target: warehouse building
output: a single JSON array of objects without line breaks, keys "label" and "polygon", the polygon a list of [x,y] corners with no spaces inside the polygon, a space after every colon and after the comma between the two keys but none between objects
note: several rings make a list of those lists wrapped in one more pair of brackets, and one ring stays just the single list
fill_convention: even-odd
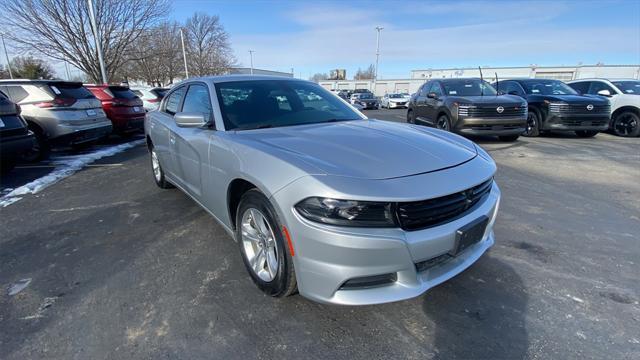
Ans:
[{"label": "warehouse building", "polygon": [[[533,65],[526,67],[483,67],[482,72],[486,80],[493,81],[497,73],[498,79],[521,78],[536,78],[555,79],[566,81],[577,79],[598,77],[611,79],[622,78],[640,79],[640,65],[599,65],[555,66],[550,67]],[[323,80],[318,83],[329,90],[336,89],[352,90],[357,89],[368,89],[373,91],[376,96],[382,96],[386,93],[414,93],[426,81],[431,79],[446,78],[480,77],[479,68],[450,68],[444,69],[411,70],[409,79],[380,79],[376,81],[368,80]]]}]

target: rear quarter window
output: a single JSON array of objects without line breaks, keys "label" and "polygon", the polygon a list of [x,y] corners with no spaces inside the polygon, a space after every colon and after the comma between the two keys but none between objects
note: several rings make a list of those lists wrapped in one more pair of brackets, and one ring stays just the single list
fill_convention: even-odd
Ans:
[{"label": "rear quarter window", "polygon": [[134,99],[139,96],[137,95],[131,90],[129,88],[123,87],[110,86],[109,89],[114,98],[127,99]]}]

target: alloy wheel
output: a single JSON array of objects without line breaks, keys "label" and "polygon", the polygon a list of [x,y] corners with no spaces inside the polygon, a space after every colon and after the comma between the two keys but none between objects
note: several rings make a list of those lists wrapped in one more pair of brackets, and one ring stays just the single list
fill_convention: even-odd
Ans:
[{"label": "alloy wheel", "polygon": [[263,213],[259,210],[255,208],[249,208],[244,211],[241,220],[241,236],[242,246],[247,260],[253,273],[265,282],[269,282],[274,280],[278,271],[278,251],[275,236],[272,228]]},{"label": "alloy wheel", "polygon": [[613,129],[616,135],[623,136],[632,136],[632,134],[636,133],[637,129],[640,125],[637,118],[631,113],[625,113],[616,117],[614,124]]},{"label": "alloy wheel", "polygon": [[449,128],[449,122],[446,116],[441,116],[437,121],[436,126],[438,129],[447,130],[448,132]]},{"label": "alloy wheel", "polygon": [[155,150],[152,150],[151,152],[152,168],[154,176],[157,182],[161,182],[161,170],[158,158]]}]

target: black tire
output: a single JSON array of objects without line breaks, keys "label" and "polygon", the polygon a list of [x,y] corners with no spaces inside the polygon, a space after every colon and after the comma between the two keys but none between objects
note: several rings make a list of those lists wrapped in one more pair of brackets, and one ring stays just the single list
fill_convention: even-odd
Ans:
[{"label": "black tire", "polygon": [[[285,239],[283,233],[283,227],[278,218],[277,214],[268,199],[258,189],[251,189],[242,195],[236,214],[236,238],[245,267],[251,278],[258,288],[266,294],[273,297],[285,297],[294,294],[297,290],[297,284],[293,262],[288,243]],[[275,277],[270,281],[266,281],[261,278],[255,273],[250,264],[245,250],[242,232],[243,225],[242,221],[243,215],[250,209],[257,209],[264,217],[273,233],[275,241],[277,264],[278,264]]]},{"label": "black tire", "polygon": [[30,130],[34,133],[35,139],[33,147],[23,154],[22,159],[28,162],[34,162],[44,160],[49,158],[51,148],[47,138],[43,133],[41,129],[37,127],[29,126],[29,130]]},{"label": "black tire", "polygon": [[623,111],[615,116],[611,124],[611,129],[614,134],[618,136],[625,137],[637,137],[640,133],[640,116],[632,111]]},{"label": "black tire", "polygon": [[[166,179],[164,171],[160,163],[154,148],[155,147],[151,146],[150,151],[150,160],[151,165],[152,175],[157,186],[163,189],[168,189],[175,187],[169,182]],[[154,162],[155,160],[157,163],[157,168],[158,172],[156,174],[156,170]]]},{"label": "black tire", "polygon": [[436,128],[447,131],[451,131],[451,123],[449,117],[445,114],[441,114],[438,118],[436,122]]},{"label": "black tire", "polygon": [[407,123],[414,124],[415,124],[415,116],[413,110],[409,109],[407,112]]},{"label": "black tire", "polygon": [[511,142],[516,141],[519,137],[521,135],[505,135],[503,136],[498,136],[499,140],[502,141],[507,142]]},{"label": "black tire", "polygon": [[521,135],[529,137],[536,137],[540,135],[540,117],[536,110],[529,110],[527,118],[527,122],[524,133]]},{"label": "black tire", "polygon": [[589,138],[593,137],[599,133],[599,131],[593,130],[578,130],[580,131],[575,131],[575,133],[578,137],[583,138]]}]

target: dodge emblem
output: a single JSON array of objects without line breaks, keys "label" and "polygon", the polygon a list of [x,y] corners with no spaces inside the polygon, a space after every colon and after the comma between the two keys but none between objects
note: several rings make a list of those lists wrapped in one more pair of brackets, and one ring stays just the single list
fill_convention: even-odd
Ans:
[{"label": "dodge emblem", "polygon": [[590,105],[587,105],[586,109],[590,111],[593,110],[594,106],[592,104],[588,104]]},{"label": "dodge emblem", "polygon": [[504,111],[504,107],[500,106],[496,108],[496,110],[498,113],[502,113]]}]

